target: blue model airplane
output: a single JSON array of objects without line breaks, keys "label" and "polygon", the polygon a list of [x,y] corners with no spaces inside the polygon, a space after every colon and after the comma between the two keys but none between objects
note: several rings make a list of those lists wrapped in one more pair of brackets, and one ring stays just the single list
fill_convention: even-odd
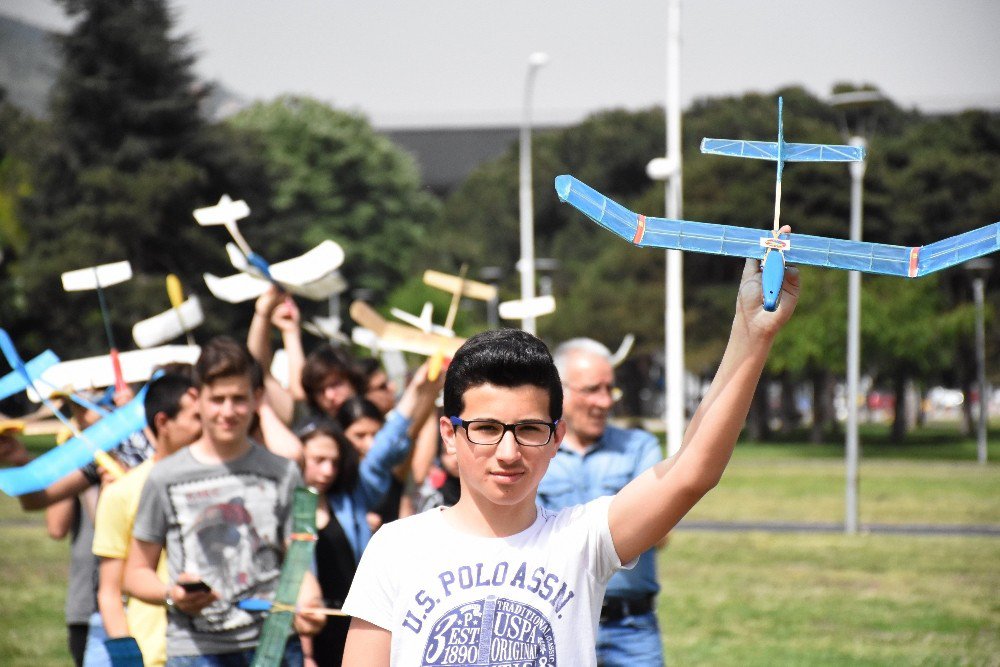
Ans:
[{"label": "blue model airplane", "polygon": [[96,458],[102,466],[120,475],[122,470],[106,452],[146,425],[144,402],[146,391],[145,387],[127,404],[111,412],[73,393],[69,394],[70,399],[103,415],[102,419],[81,432],[47,398],[50,392],[37,390],[39,375],[49,362],[58,362],[58,357],[48,351],[26,363],[22,361],[6,330],[0,329],[0,350],[14,371],[0,380],[5,388],[20,387],[11,392],[32,388],[42,399],[44,404],[74,433],[74,437],[62,445],[54,448],[21,467],[0,469],[0,490],[14,497],[43,489],[67,474],[85,465]]},{"label": "blue model airplane", "polygon": [[779,234],[782,165],[788,161],[859,161],[865,158],[861,147],[818,144],[793,144],[784,142],[781,118],[782,103],[779,97],[779,142],[761,142],[705,138],[702,143],[702,152],[777,161],[777,170],[774,225],[771,231],[734,226],[650,217],[635,213],[569,175],[556,176],[555,187],[559,199],[572,205],[600,225],[638,246],[690,251],[762,259],[763,306],[768,312],[777,309],[786,262],[908,277],[919,277],[995,251],[1000,249],[1000,222],[923,246],[908,247],[797,234]]}]

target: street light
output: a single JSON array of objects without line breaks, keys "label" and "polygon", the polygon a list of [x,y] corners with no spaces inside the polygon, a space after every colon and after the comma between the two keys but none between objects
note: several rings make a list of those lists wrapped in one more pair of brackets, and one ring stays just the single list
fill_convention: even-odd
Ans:
[{"label": "street light", "polygon": [[[547,63],[549,58],[545,52],[536,52],[529,55],[527,72],[525,83],[523,114],[520,133],[519,170],[519,191],[520,237],[521,256],[517,266],[521,277],[521,300],[527,300],[535,297],[535,272],[533,224],[531,145],[531,113],[533,85],[537,71]],[[535,317],[525,317],[522,321],[522,327],[527,333],[536,334]]]},{"label": "street light", "polygon": [[985,465],[987,461],[987,431],[988,409],[989,405],[985,369],[984,290],[985,279],[991,270],[993,262],[988,258],[977,258],[964,263],[964,267],[972,276],[972,282],[976,313],[976,327],[975,331],[976,347],[977,379],[979,394],[979,409],[977,431],[977,457],[978,463]]},{"label": "street light", "polygon": [[[665,418],[667,454],[671,456],[679,451],[682,443],[685,424],[684,340],[683,319],[683,253],[678,250],[666,250],[665,279],[664,353],[666,400]],[[680,219],[682,212],[680,74],[680,0],[670,0],[667,7],[666,72],[666,95],[665,112],[667,157],[654,158],[647,164],[646,171],[650,179],[665,181],[665,210],[667,219]]]},{"label": "street light", "polygon": [[[845,533],[857,534],[859,526],[859,471],[860,449],[858,435],[858,391],[860,376],[860,310],[861,272],[849,271],[848,278],[847,364],[847,422],[845,431]],[[860,241],[862,234],[862,216],[863,180],[866,168],[866,161],[848,163],[851,179],[850,233],[851,241]],[[876,91],[856,91],[834,95],[830,98],[830,105],[846,110],[863,110],[883,101],[883,96]],[[865,147],[867,142],[862,134],[865,130],[864,113],[856,114],[857,125],[849,138],[850,145]]]}]

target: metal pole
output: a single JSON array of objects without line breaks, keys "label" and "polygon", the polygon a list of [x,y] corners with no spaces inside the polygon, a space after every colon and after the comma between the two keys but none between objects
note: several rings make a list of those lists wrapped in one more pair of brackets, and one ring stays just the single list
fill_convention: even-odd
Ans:
[{"label": "metal pole", "polygon": [[975,332],[976,346],[977,375],[979,394],[979,407],[977,437],[977,459],[979,464],[985,465],[987,461],[987,425],[989,404],[985,373],[985,338],[984,315],[984,277],[976,276],[973,280],[973,289],[976,312],[976,328]]},{"label": "metal pole", "polygon": [[[521,277],[521,300],[527,300],[535,297],[535,263],[534,256],[531,139],[531,113],[533,84],[537,70],[547,62],[548,56],[543,53],[533,53],[529,58],[528,72],[525,81],[523,116],[520,131],[519,172],[519,199],[521,256],[517,267]],[[522,319],[522,329],[534,335],[537,329],[534,316]]]},{"label": "metal pole", "polygon": [[[665,324],[666,438],[668,455],[673,455],[680,449],[686,424],[684,406],[685,393],[683,309],[683,252],[669,249],[666,253],[665,290]],[[670,0],[668,7],[666,125],[667,163],[675,166],[665,184],[665,200],[666,218],[679,220],[682,216],[681,141],[680,75],[680,0]]]},{"label": "metal pole", "polygon": [[[847,366],[847,417],[845,451],[845,533],[856,534],[859,528],[859,468],[860,450],[858,436],[858,401],[860,370],[860,302],[861,272],[851,271],[848,276]],[[849,166],[852,181],[851,195],[850,240],[860,241],[862,234],[862,206],[863,184],[866,162],[851,162]],[[854,135],[849,142],[852,146],[865,146],[865,139]]]}]

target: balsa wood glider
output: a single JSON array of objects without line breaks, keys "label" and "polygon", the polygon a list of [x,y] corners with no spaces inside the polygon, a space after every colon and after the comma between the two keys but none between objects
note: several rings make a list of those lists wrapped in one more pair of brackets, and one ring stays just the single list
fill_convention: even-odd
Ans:
[{"label": "balsa wood glider", "polygon": [[362,300],[351,303],[350,315],[357,324],[371,331],[377,339],[377,346],[382,349],[394,349],[430,357],[439,352],[443,352],[445,356],[451,357],[466,340],[461,338],[447,337],[425,332],[410,326],[389,322]]},{"label": "balsa wood glider", "polygon": [[772,312],[778,305],[786,262],[912,278],[925,275],[1000,250],[1000,222],[918,247],[909,247],[797,234],[779,234],[782,165],[788,161],[857,161],[865,159],[860,147],[784,143],[781,121],[781,101],[779,97],[779,142],[759,142],[719,139],[704,139],[702,152],[777,161],[774,227],[769,231],[734,226],[651,217],[635,213],[569,175],[561,175],[555,178],[555,190],[560,200],[572,205],[596,223],[638,246],[669,249],[762,259],[763,308]]},{"label": "balsa wood glider", "polygon": [[236,303],[259,297],[272,284],[290,293],[314,300],[322,300],[345,289],[346,285],[337,271],[344,261],[344,250],[332,240],[324,241],[301,256],[272,264],[251,249],[237,227],[237,221],[248,216],[250,209],[243,200],[234,201],[225,194],[216,205],[194,210],[194,216],[199,225],[206,226],[222,225],[228,230],[236,245],[226,244],[230,261],[241,273],[222,278],[207,273],[203,275],[209,289],[218,299]]}]

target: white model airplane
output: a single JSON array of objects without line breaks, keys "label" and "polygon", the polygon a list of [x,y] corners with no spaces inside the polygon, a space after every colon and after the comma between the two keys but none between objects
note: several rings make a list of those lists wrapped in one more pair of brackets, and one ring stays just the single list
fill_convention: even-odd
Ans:
[{"label": "white model airplane", "polygon": [[396,307],[390,308],[391,315],[402,321],[427,333],[434,333],[442,336],[453,337],[455,334],[453,330],[444,326],[434,324],[432,320],[433,308],[432,303],[428,301],[424,303],[423,307],[419,316],[414,315]]},{"label": "white model airplane", "polygon": [[501,318],[509,320],[522,320],[528,318],[535,318],[553,313],[556,309],[555,296],[547,295],[524,300],[513,300],[500,303],[498,307],[498,313]]},{"label": "white model airplane", "polygon": [[[36,403],[68,390],[76,392],[116,385],[116,378],[109,361],[109,354],[56,363],[41,372],[34,383],[26,387],[29,399]],[[170,363],[177,362],[194,364],[200,353],[200,348],[196,346],[177,345],[157,347],[120,353],[119,357],[122,379],[127,383],[145,382],[149,380],[155,367]],[[40,392],[47,392],[43,397]]]},{"label": "white model airplane", "polygon": [[207,273],[203,275],[209,289],[218,299],[236,303],[259,297],[272,283],[290,293],[314,300],[322,300],[345,289],[346,285],[337,270],[344,262],[344,250],[332,240],[327,240],[299,257],[271,264],[251,249],[237,227],[237,221],[248,216],[250,209],[243,200],[234,201],[224,194],[217,205],[194,210],[195,220],[202,226],[224,225],[237,245],[227,244],[227,251],[231,262],[241,273],[222,278]]},{"label": "white model airplane", "polygon": [[347,336],[341,329],[341,318],[337,316],[328,317],[320,316],[315,316],[309,320],[302,322],[301,326],[303,330],[317,337],[336,344],[350,344],[351,340]]},{"label": "white model airplane", "polygon": [[188,344],[193,344],[190,334],[191,329],[198,327],[204,322],[204,316],[198,296],[192,296],[169,310],[135,324],[132,330],[132,336],[137,346],[141,348],[150,348],[162,345],[182,335],[188,334]]}]

